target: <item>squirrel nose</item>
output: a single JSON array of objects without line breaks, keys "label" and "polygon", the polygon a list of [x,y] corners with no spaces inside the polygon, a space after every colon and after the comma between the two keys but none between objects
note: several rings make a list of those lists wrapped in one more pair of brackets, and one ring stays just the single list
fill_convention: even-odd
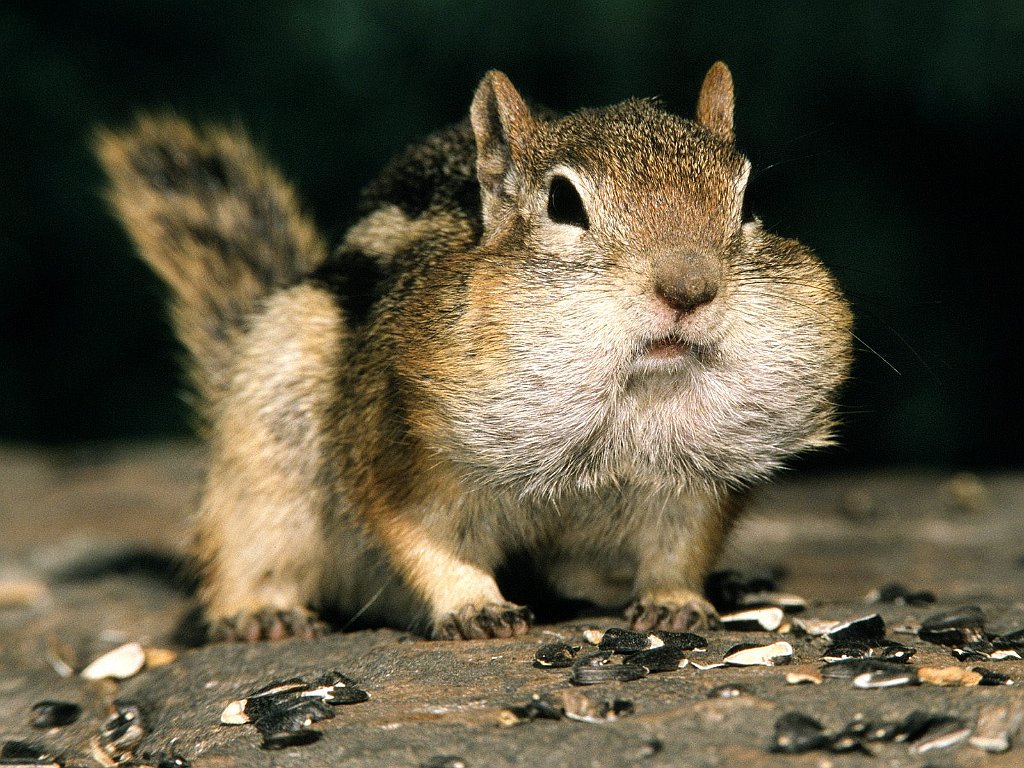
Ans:
[{"label": "squirrel nose", "polygon": [[655,271],[655,293],[665,303],[680,314],[688,313],[700,306],[711,302],[717,295],[721,280],[721,265],[718,259],[705,253],[693,250],[670,252],[658,260]]}]

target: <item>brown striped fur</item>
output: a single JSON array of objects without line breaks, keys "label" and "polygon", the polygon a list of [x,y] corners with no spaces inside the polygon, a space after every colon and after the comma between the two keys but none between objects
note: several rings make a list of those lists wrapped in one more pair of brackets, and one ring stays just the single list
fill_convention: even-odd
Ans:
[{"label": "brown striped fur", "polygon": [[467,121],[439,132],[401,154],[365,191],[360,218],[331,258],[287,185],[238,131],[196,130],[174,117],[144,118],[126,132],[101,134],[97,150],[111,180],[110,200],[142,255],[171,287],[172,318],[186,347],[212,446],[212,462],[197,522],[197,547],[204,566],[201,596],[215,638],[254,639],[316,634],[320,608],[444,637],[506,636],[527,631],[530,612],[505,600],[493,576],[511,552],[528,552],[557,593],[627,609],[634,627],[682,629],[714,618],[700,587],[741,505],[742,490],[767,477],[794,453],[831,442],[836,396],[850,362],[850,313],[836,283],[808,249],[740,218],[749,164],[733,145],[733,81],[724,64],[708,71],[694,122],[671,115],[654,102],[637,100],[560,117],[528,107],[505,76],[489,72],[478,89]]}]

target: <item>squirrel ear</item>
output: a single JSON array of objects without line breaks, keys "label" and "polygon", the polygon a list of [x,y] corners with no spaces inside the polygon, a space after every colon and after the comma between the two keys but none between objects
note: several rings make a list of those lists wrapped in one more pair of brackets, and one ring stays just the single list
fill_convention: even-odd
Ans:
[{"label": "squirrel ear", "polygon": [[476,142],[477,156],[477,174],[484,196],[485,218],[488,212],[488,197],[495,198],[500,195],[504,180],[521,158],[533,117],[523,99],[507,77],[499,71],[491,70],[484,77],[476,91],[470,111],[471,122]]},{"label": "squirrel ear", "polygon": [[730,70],[723,62],[719,61],[712,65],[705,76],[697,102],[696,115],[697,122],[721,138],[731,142],[734,138],[733,123],[734,101],[733,81]]}]

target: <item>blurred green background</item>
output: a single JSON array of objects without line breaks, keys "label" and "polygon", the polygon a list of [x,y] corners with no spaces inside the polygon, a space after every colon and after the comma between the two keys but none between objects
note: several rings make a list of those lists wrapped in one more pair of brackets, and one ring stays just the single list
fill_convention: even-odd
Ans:
[{"label": "blurred green background", "polygon": [[812,245],[838,276],[856,306],[859,348],[853,381],[844,394],[842,446],[815,460],[817,466],[928,465],[939,467],[998,468],[1024,465],[1024,340],[1021,223],[1024,117],[1024,4],[1016,0],[904,4],[789,2],[682,3],[552,2],[533,0],[499,3],[260,0],[101,0],[40,3],[5,0],[0,9],[0,441],[48,444],[186,434],[189,417],[179,397],[178,348],[163,317],[162,288],[133,254],[100,199],[101,178],[87,147],[93,125],[124,125],[138,109],[169,109],[198,120],[238,121],[293,180],[324,231],[336,240],[349,220],[357,192],[390,155],[420,135],[464,116],[477,81],[489,67],[504,69],[528,98],[560,110],[610,103],[632,95],[660,95],[674,111],[690,115],[702,76],[714,59],[725,59],[736,78],[738,142],[755,164],[748,205],[771,229]]}]

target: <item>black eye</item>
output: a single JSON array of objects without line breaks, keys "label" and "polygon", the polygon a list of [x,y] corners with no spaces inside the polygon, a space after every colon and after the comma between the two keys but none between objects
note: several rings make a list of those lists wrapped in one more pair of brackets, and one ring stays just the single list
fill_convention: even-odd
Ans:
[{"label": "black eye", "polygon": [[556,223],[571,225],[585,230],[589,228],[589,220],[581,198],[577,190],[571,181],[565,177],[556,175],[552,177],[549,190],[547,210],[549,218]]}]

